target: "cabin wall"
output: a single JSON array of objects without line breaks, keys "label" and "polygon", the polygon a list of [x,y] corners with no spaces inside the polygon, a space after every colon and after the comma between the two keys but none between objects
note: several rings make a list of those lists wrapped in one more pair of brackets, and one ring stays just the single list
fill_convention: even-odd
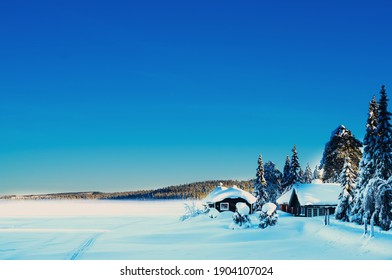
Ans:
[{"label": "cabin wall", "polygon": [[300,215],[301,211],[301,206],[299,202],[298,198],[295,191],[294,191],[289,202],[288,209],[289,207],[289,212],[294,215]]},{"label": "cabin wall", "polygon": [[288,205],[284,203],[285,204],[280,204],[279,209],[284,212],[288,212]]},{"label": "cabin wall", "polygon": [[229,210],[227,211],[235,212],[236,208],[236,204],[240,202],[244,203],[248,204],[247,205],[250,209],[250,213],[252,213],[253,212],[252,205],[245,200],[246,199],[238,198],[227,198],[223,200],[215,203],[215,209],[219,211],[219,212],[223,212],[227,210],[221,210],[220,203],[229,203]]},{"label": "cabin wall", "polygon": [[331,215],[335,213],[336,206],[322,206],[314,205],[302,206],[296,203],[293,203],[292,206],[291,206],[287,204],[281,204],[280,206],[280,210],[297,216],[311,217],[318,216],[324,216],[327,209],[329,210],[329,214]]},{"label": "cabin wall", "polygon": [[335,212],[336,207],[334,206],[305,206],[305,217],[311,217],[320,216],[324,216],[326,213],[330,215],[334,214]]}]

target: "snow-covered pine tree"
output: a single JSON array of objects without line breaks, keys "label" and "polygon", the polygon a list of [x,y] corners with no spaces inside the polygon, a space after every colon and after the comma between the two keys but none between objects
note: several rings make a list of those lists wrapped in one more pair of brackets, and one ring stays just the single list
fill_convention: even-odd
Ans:
[{"label": "snow-covered pine tree", "polygon": [[380,92],[379,111],[378,122],[376,131],[377,135],[375,148],[376,170],[376,175],[383,180],[387,180],[391,177],[392,173],[392,128],[390,122],[391,114],[388,110],[387,105],[388,101],[385,86],[383,85]]},{"label": "snow-covered pine tree", "polygon": [[236,211],[236,213],[235,211],[232,218],[233,220],[232,225],[230,226],[232,229],[239,228],[247,228],[251,227],[251,222],[248,216],[249,215],[242,215]]},{"label": "snow-covered pine tree", "polygon": [[347,154],[344,161],[344,165],[341,173],[340,174],[339,182],[345,189],[349,194],[353,194],[354,192],[355,187],[356,183],[357,175],[354,171],[352,167],[352,162],[349,156]]},{"label": "snow-covered pine tree", "polygon": [[275,203],[276,199],[281,195],[283,191],[281,187],[282,175],[282,173],[277,169],[275,164],[273,162],[269,161],[268,162],[264,164],[264,177],[267,183],[267,191],[269,199],[269,201]]},{"label": "snow-covered pine tree", "polygon": [[290,181],[291,173],[291,165],[289,156],[287,154],[283,171],[283,175],[282,179],[281,188],[283,189],[283,193],[286,190],[289,185]]},{"label": "snow-covered pine tree", "polygon": [[277,224],[279,215],[277,214],[276,209],[277,208],[275,204],[271,203],[266,203],[262,208],[259,217],[259,227],[264,229],[265,228],[269,226],[273,226]]},{"label": "snow-covered pine tree", "polygon": [[329,142],[326,143],[322,159],[320,163],[320,167],[324,170],[323,175],[323,181],[326,182],[339,183],[339,176],[344,164],[344,159],[348,152],[348,154],[351,160],[353,170],[357,174],[360,160],[362,156],[362,153],[360,149],[362,147],[362,143],[353,136],[350,130],[341,125],[333,131]]},{"label": "snow-covered pine tree", "polygon": [[345,158],[344,165],[342,171],[341,171],[339,180],[342,187],[342,191],[339,196],[338,201],[338,205],[337,210],[335,214],[336,219],[345,221],[349,221],[351,206],[352,208],[352,200],[354,192],[356,181],[356,174],[352,168],[351,161],[348,155]]},{"label": "snow-covered pine tree", "polygon": [[301,168],[300,167],[299,174],[300,182],[303,183],[304,181],[305,173],[303,169]]},{"label": "snow-covered pine tree", "polygon": [[262,206],[269,200],[267,192],[267,183],[264,177],[264,167],[261,153],[258,159],[258,167],[256,170],[256,178],[254,182],[254,195],[257,199],[256,203],[255,204],[255,209],[256,211],[261,210]]},{"label": "snow-covered pine tree", "polygon": [[304,175],[303,182],[308,184],[312,182],[312,177],[313,177],[311,169],[309,165],[309,163],[307,163],[307,164]]},{"label": "snow-covered pine tree", "polygon": [[378,225],[384,230],[389,230],[391,226],[392,214],[392,191],[390,183],[391,183],[392,169],[392,127],[390,122],[391,118],[391,114],[387,109],[388,101],[388,100],[384,84],[380,90],[379,112],[376,133],[376,141],[374,153],[375,165],[375,177],[383,181],[383,183],[378,185],[377,188],[373,186],[375,197],[375,212],[372,214],[371,223]]},{"label": "snow-covered pine tree", "polygon": [[358,181],[356,186],[356,190],[353,205],[353,207],[350,220],[359,224],[363,224],[364,212],[363,202],[364,200],[364,192],[367,185],[370,179],[374,178],[375,174],[375,160],[374,155],[377,135],[376,131],[378,122],[378,104],[375,96],[374,95],[369,105],[368,117],[366,127],[366,132],[363,143],[364,145],[364,150],[362,158],[360,162],[359,169]]},{"label": "snow-covered pine tree", "polygon": [[390,177],[388,181],[381,185],[379,187],[377,195],[375,204],[376,212],[378,215],[379,226],[384,230],[389,230],[392,226],[392,210],[391,212],[392,206],[392,177]]},{"label": "snow-covered pine tree", "polygon": [[290,172],[289,186],[291,186],[297,183],[301,183],[302,181],[302,179],[300,175],[300,171],[301,169],[298,157],[297,149],[295,144],[292,150],[293,154],[291,159]]},{"label": "snow-covered pine tree", "polygon": [[379,215],[380,213],[380,206],[383,204],[380,200],[380,191],[385,189],[386,181],[376,176],[375,178],[370,179],[364,191],[364,198],[363,202],[364,216],[363,221],[365,224],[365,233],[368,224],[370,223],[371,227],[371,236],[373,236],[373,227],[380,225]]},{"label": "snow-covered pine tree", "polygon": [[239,229],[248,228],[252,226],[252,224],[249,217],[250,210],[249,206],[245,203],[241,202],[237,202],[239,203],[236,203],[236,210],[232,218],[233,220],[229,227],[232,229]]},{"label": "snow-covered pine tree", "polygon": [[370,221],[372,216],[375,211],[375,199],[379,186],[383,184],[385,180],[380,180],[382,179],[376,177],[369,180],[368,184],[367,184],[363,193],[363,223],[368,224]]},{"label": "snow-covered pine tree", "polygon": [[322,179],[321,174],[321,172],[318,166],[319,165],[316,165],[314,170],[313,173],[313,178],[311,178],[316,180],[319,179],[321,180]]}]

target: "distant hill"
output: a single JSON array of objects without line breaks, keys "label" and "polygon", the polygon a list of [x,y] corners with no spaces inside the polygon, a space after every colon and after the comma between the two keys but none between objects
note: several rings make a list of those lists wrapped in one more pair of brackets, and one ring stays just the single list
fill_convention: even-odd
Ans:
[{"label": "distant hill", "polygon": [[202,199],[220,183],[223,183],[224,186],[229,186],[236,185],[244,190],[252,192],[253,190],[253,179],[244,181],[232,180],[215,180],[199,182],[161,188],[154,190],[144,190],[108,193],[102,192],[81,192],[59,193],[36,195],[12,195],[0,196],[0,199],[27,199],[31,200],[54,199],[126,199],[141,200],[164,199]]}]

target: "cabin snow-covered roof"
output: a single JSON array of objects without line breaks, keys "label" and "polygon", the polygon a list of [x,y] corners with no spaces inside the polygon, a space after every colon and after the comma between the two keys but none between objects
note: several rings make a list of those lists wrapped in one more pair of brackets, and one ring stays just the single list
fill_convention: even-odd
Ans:
[{"label": "cabin snow-covered roof", "polygon": [[280,196],[276,201],[278,204],[288,204],[290,200],[293,190],[293,188],[288,191],[287,191]]},{"label": "cabin snow-covered roof", "polygon": [[258,199],[252,195],[252,194],[241,189],[236,186],[233,186],[229,188],[220,185],[211,192],[203,201],[203,202],[208,203],[213,203],[221,201],[227,198],[241,198],[247,201],[251,204],[255,203]]},{"label": "cabin snow-covered roof", "polygon": [[311,184],[302,184],[295,186],[290,190],[277,199],[277,203],[282,204],[288,204],[291,198],[294,190],[300,203],[302,205],[337,205],[339,195],[343,188],[338,184],[317,184],[313,183]]}]

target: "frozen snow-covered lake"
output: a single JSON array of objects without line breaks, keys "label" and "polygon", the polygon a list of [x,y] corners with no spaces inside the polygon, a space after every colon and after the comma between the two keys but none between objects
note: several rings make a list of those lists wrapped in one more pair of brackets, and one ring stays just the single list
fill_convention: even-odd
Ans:
[{"label": "frozen snow-covered lake", "polygon": [[306,218],[292,217],[284,213],[280,216],[278,225],[272,228],[235,230],[229,229],[231,214],[227,213],[215,219],[203,215],[180,223],[179,218],[184,212],[184,201],[0,201],[0,259],[38,259],[42,260],[85,259],[91,260],[100,259],[138,259],[142,260],[159,259],[285,259],[392,259],[392,232],[382,232],[376,231],[375,238],[371,239],[362,236],[362,227],[354,224],[338,222],[333,219],[331,226],[323,226],[323,217]]}]

